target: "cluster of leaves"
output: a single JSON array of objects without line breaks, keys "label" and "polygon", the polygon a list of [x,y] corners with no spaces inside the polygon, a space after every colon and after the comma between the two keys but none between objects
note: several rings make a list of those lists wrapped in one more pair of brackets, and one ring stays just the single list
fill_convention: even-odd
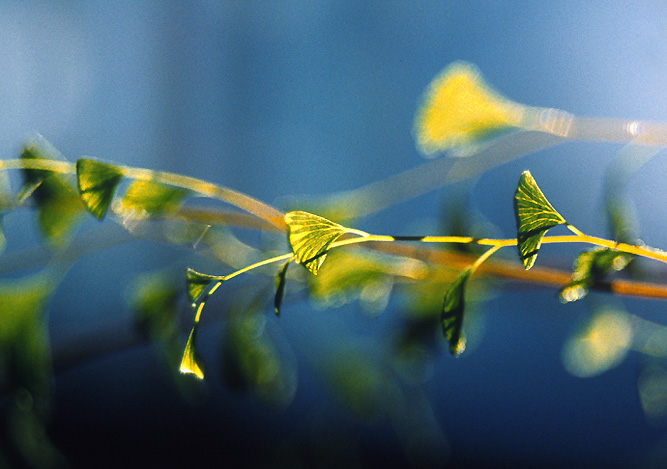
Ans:
[{"label": "cluster of leaves", "polygon": [[[237,275],[274,263],[281,263],[274,275],[273,310],[279,316],[288,283],[298,275],[288,270],[292,261],[302,266],[310,294],[321,299],[334,292],[366,297],[385,305],[396,279],[402,276],[416,284],[433,272],[419,272],[418,260],[405,256],[393,267],[389,261],[355,253],[333,259],[332,250],[345,251],[344,246],[371,242],[441,242],[487,249],[448,277],[437,320],[427,317],[412,321],[404,333],[395,339],[390,357],[427,354],[421,346],[434,326],[441,328],[450,352],[456,357],[466,348],[465,323],[470,278],[497,250],[516,245],[523,269],[532,269],[543,242],[585,242],[598,247],[577,256],[570,282],[559,291],[562,302],[581,300],[591,289],[600,287],[610,273],[626,268],[633,254],[667,260],[641,247],[592,238],[573,227],[553,208],[528,171],[521,174],[514,198],[517,233],[514,239],[498,240],[459,236],[441,237],[402,237],[368,234],[305,211],[279,212],[245,195],[184,176],[120,166],[85,157],[69,164],[45,141],[29,143],[12,167],[21,169],[25,182],[16,195],[11,192],[5,171],[0,170],[0,216],[16,207],[29,206],[35,209],[41,231],[57,255],[63,253],[76,227],[87,212],[99,221],[110,215],[131,231],[142,221],[175,218],[190,195],[214,196],[252,214],[285,234],[291,251],[248,264],[227,275],[210,275],[188,268],[183,278],[155,272],[135,279],[131,302],[140,331],[160,348],[169,368],[204,379],[205,366],[195,347],[203,307],[212,294]],[[470,64],[456,63],[446,69],[426,90],[415,120],[415,133],[420,150],[429,155],[445,151],[471,156],[457,163],[461,174],[471,174],[533,150],[565,141],[573,116],[562,111],[531,108],[502,97],[485,84],[478,70]],[[55,262],[41,274],[22,281],[3,281],[0,285],[0,309],[3,313],[0,331],[0,385],[5,396],[2,408],[4,426],[1,437],[17,435],[16,426],[26,429],[14,443],[21,455],[41,454],[46,465],[60,457],[47,443],[42,428],[51,375],[46,316],[47,301],[68,265]],[[252,301],[233,306],[225,318],[223,376],[232,387],[247,389],[274,407],[281,407],[292,399],[296,388],[293,359],[267,327],[262,292]],[[347,359],[327,364],[332,386],[354,412],[370,418],[378,407],[389,409],[398,404],[405,411],[409,395],[422,402],[423,398],[395,366],[371,359],[372,354],[351,340],[339,354]],[[630,346],[627,317],[610,312],[597,318],[571,349],[595,351],[601,364],[617,360]],[[428,421],[429,406],[421,405],[399,417],[391,416],[407,435],[420,426],[414,423]],[[178,301],[185,294],[194,316],[184,350]],[[619,347],[605,348],[590,339],[601,328],[618,339]],[[568,238],[544,237],[549,230],[562,224],[575,235]],[[580,375],[593,373],[588,369],[577,368]],[[4,236],[0,228],[0,247],[4,246]]]}]

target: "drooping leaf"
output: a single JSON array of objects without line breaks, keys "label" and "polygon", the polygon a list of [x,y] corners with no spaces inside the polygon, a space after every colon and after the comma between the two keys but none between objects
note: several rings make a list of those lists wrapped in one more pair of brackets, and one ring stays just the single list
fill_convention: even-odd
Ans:
[{"label": "drooping leaf", "polygon": [[286,280],[286,276],[289,265],[291,261],[287,261],[280,270],[277,275],[275,280],[276,288],[276,292],[274,300],[274,311],[277,316],[279,315],[283,297],[284,295]]},{"label": "drooping leaf", "polygon": [[206,288],[214,281],[219,281],[222,279],[218,276],[216,276],[200,273],[190,268],[187,268],[186,273],[186,291],[188,298],[192,303],[196,302]]},{"label": "drooping leaf", "polygon": [[560,291],[560,299],[564,302],[569,302],[578,300],[582,298],[588,293],[589,289],[603,280],[607,274],[613,271],[619,271],[626,267],[632,259],[630,255],[608,248],[601,248],[590,251],[585,251],[579,254],[574,263],[574,270],[569,284]]},{"label": "drooping leaf", "polygon": [[472,273],[472,269],[468,268],[459,274],[456,280],[450,286],[445,295],[441,313],[441,320],[444,334],[450,346],[450,351],[454,356],[458,356],[465,348],[465,338],[462,333],[462,329],[465,303],[465,288],[469,278]]},{"label": "drooping leaf", "polygon": [[415,119],[414,131],[418,146],[426,155],[456,147],[465,147],[489,135],[502,130],[520,126],[522,118],[522,106],[503,97],[486,85],[479,71],[474,65],[463,62],[457,62],[450,65],[433,80],[425,93]]},{"label": "drooping leaf", "polygon": [[[38,218],[41,231],[49,241],[57,245],[65,241],[68,237],[83,213],[84,207],[73,186],[65,175],[44,170],[22,169],[25,180],[24,188],[21,192],[23,198],[33,197],[38,209]],[[45,143],[41,144],[34,143],[25,146],[21,155],[21,159],[61,159],[60,155]]]},{"label": "drooping leaf", "polygon": [[77,181],[80,196],[87,210],[98,219],[102,219],[108,210],[114,195],[117,186],[123,176],[122,171],[118,167],[93,160],[87,159],[79,159],[76,164]]},{"label": "drooping leaf", "polygon": [[324,261],[330,244],[347,231],[346,228],[325,218],[307,212],[299,211],[294,211],[285,214],[285,221],[289,229],[289,242],[298,262],[308,269],[311,273],[316,274]]},{"label": "drooping leaf", "polygon": [[204,378],[204,364],[202,359],[198,355],[195,350],[194,344],[197,325],[195,324],[192,329],[188,338],[179,369],[180,372],[184,374],[192,374],[202,381]]},{"label": "drooping leaf", "polygon": [[176,209],[188,193],[187,190],[158,183],[151,181],[138,180],[130,184],[120,202],[120,215],[132,218],[147,218],[153,216],[160,215]]},{"label": "drooping leaf", "polygon": [[514,206],[517,225],[517,235],[519,254],[525,269],[529,269],[534,265],[543,237],[549,229],[560,224],[566,223],[565,219],[552,207],[539,188],[529,171],[525,171],[521,176],[514,198]]}]

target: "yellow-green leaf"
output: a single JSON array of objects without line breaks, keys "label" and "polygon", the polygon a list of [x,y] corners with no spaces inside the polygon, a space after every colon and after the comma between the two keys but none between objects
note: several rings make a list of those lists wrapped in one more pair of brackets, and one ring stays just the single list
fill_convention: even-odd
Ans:
[{"label": "yellow-green leaf", "polygon": [[150,181],[138,180],[132,183],[127,189],[120,203],[120,215],[127,216],[133,218],[145,218],[166,213],[173,210],[178,207],[183,198],[188,194],[187,190],[158,183]]},{"label": "yellow-green leaf", "polygon": [[196,324],[192,329],[187,342],[181,362],[179,369],[180,372],[184,374],[192,374],[201,380],[204,379],[204,363],[195,351],[194,344],[196,332]]},{"label": "yellow-green leaf", "polygon": [[450,286],[445,295],[441,313],[441,321],[444,335],[450,345],[449,349],[453,356],[458,356],[465,348],[465,338],[462,333],[462,329],[465,303],[465,289],[467,281],[472,273],[472,269],[468,268],[459,274],[456,280]]},{"label": "yellow-green leaf", "polygon": [[418,146],[426,154],[447,150],[453,147],[463,147],[474,143],[478,140],[501,130],[520,126],[523,114],[523,106],[506,99],[486,85],[479,71],[474,65],[463,62],[455,62],[447,67],[440,75],[434,79],[425,93],[415,119],[414,130]]},{"label": "yellow-green leaf", "polygon": [[549,229],[560,224],[565,224],[566,220],[553,208],[537,185],[529,171],[525,171],[521,176],[514,198],[514,206],[517,225],[517,235],[519,254],[525,269],[529,269],[534,265],[543,237]]},{"label": "yellow-green leaf", "polygon": [[289,242],[298,262],[308,269],[311,273],[316,274],[324,261],[330,244],[347,231],[346,228],[325,218],[303,211],[294,211],[286,214],[285,221],[289,229]]},{"label": "yellow-green leaf", "polygon": [[118,167],[93,160],[87,159],[79,159],[76,164],[77,181],[80,196],[87,210],[98,219],[102,219],[108,210],[114,195],[117,186],[123,176],[122,171]]},{"label": "yellow-green leaf", "polygon": [[214,281],[220,281],[222,277],[200,273],[190,268],[187,268],[186,275],[186,291],[188,298],[192,303],[196,302],[206,288]]}]

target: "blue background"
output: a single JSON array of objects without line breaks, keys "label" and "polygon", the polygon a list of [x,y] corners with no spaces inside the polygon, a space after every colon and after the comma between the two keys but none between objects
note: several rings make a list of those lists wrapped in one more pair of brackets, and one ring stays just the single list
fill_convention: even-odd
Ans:
[{"label": "blue background", "polygon": [[[475,62],[491,85],[518,103],[563,109],[584,116],[664,120],[667,107],[667,5],[662,1],[608,2],[481,1],[397,2],[344,1],[124,2],[0,2],[0,158],[15,158],[27,136],[38,131],[72,161],[86,155],[134,166],[175,172],[220,183],[280,206],[291,195],[314,196],[359,187],[423,163],[412,136],[412,121],[421,93],[436,74],[455,59]],[[486,334],[476,350],[456,361],[443,351],[425,388],[455,464],[640,464],[665,454],[664,422],[647,422],[639,402],[637,380],[644,357],[633,353],[618,367],[596,378],[571,377],[561,364],[561,347],[588,310],[585,304],[561,305],[552,289],[507,290],[486,302]],[[82,461],[133,461],[157,456],[161,449],[176,461],[194,447],[201,461],[221,461],[264,447],[278,435],[295,435],[308,422],[313,428],[356,435],[374,464],[403,458],[389,422],[359,423],[342,408],[305,364],[300,367],[296,400],[287,410],[273,412],[215,385],[202,404],[189,406],[179,401],[147,346],[109,355],[57,375],[52,430],[65,452]],[[508,238],[515,230],[511,199],[519,173],[529,168],[554,206],[582,231],[605,236],[604,223],[598,213],[605,169],[620,146],[613,144],[571,143],[521,158],[484,174],[472,189],[471,202]],[[80,261],[65,279],[51,307],[51,326],[55,340],[127,317],[122,282],[133,274],[167,265],[183,255],[168,248],[140,242],[96,254]],[[395,303],[378,319],[359,318],[354,307],[318,311],[304,302],[289,305],[279,325],[300,356],[317,352],[317,337],[341,338],[350,330],[377,334]],[[667,246],[663,222],[667,211],[662,194],[667,167],[660,155],[646,164],[630,182],[629,191],[637,203],[642,239],[651,246]],[[397,205],[361,221],[358,228],[373,232],[405,234],[440,215],[443,200],[470,186],[452,186]],[[6,217],[4,223],[11,251],[35,241],[23,232],[26,219]],[[625,306],[633,313],[660,320],[665,306],[650,300],[625,300]],[[541,263],[568,268],[577,250],[561,247],[542,251]],[[216,342],[216,329],[203,333],[201,342]]]}]

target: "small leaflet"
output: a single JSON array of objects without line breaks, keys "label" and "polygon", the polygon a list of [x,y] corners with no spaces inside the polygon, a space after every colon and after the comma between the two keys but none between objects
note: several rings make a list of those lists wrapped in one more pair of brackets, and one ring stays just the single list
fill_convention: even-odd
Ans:
[{"label": "small leaflet", "polygon": [[180,372],[184,374],[192,374],[200,380],[204,380],[204,364],[202,359],[197,354],[194,347],[194,343],[196,332],[196,324],[192,329],[189,336],[184,352],[179,369]]},{"label": "small leaflet", "polygon": [[346,228],[325,218],[303,211],[294,211],[285,214],[285,221],[289,229],[289,242],[297,261],[316,276],[325,259],[329,246],[341,235],[347,232]]},{"label": "small leaflet", "polygon": [[465,350],[465,338],[462,333],[462,328],[465,303],[464,297],[466,284],[472,272],[472,268],[468,268],[462,272],[450,286],[445,295],[441,315],[441,320],[445,337],[449,343],[449,347],[450,353],[456,357]]},{"label": "small leaflet", "polygon": [[186,291],[188,298],[192,303],[196,302],[203,292],[210,284],[213,281],[220,280],[220,277],[206,274],[200,273],[190,268],[187,268],[186,273]]},{"label": "small leaflet", "polygon": [[541,191],[529,171],[524,171],[521,176],[514,198],[514,206],[517,225],[517,240],[519,255],[526,271],[534,265],[543,237],[549,229],[556,226],[567,222],[551,205]]},{"label": "small leaflet", "polygon": [[93,160],[87,159],[79,159],[76,163],[77,183],[80,197],[88,211],[98,219],[100,220],[104,217],[108,210],[114,195],[117,186],[123,177],[123,173],[118,167]]}]

